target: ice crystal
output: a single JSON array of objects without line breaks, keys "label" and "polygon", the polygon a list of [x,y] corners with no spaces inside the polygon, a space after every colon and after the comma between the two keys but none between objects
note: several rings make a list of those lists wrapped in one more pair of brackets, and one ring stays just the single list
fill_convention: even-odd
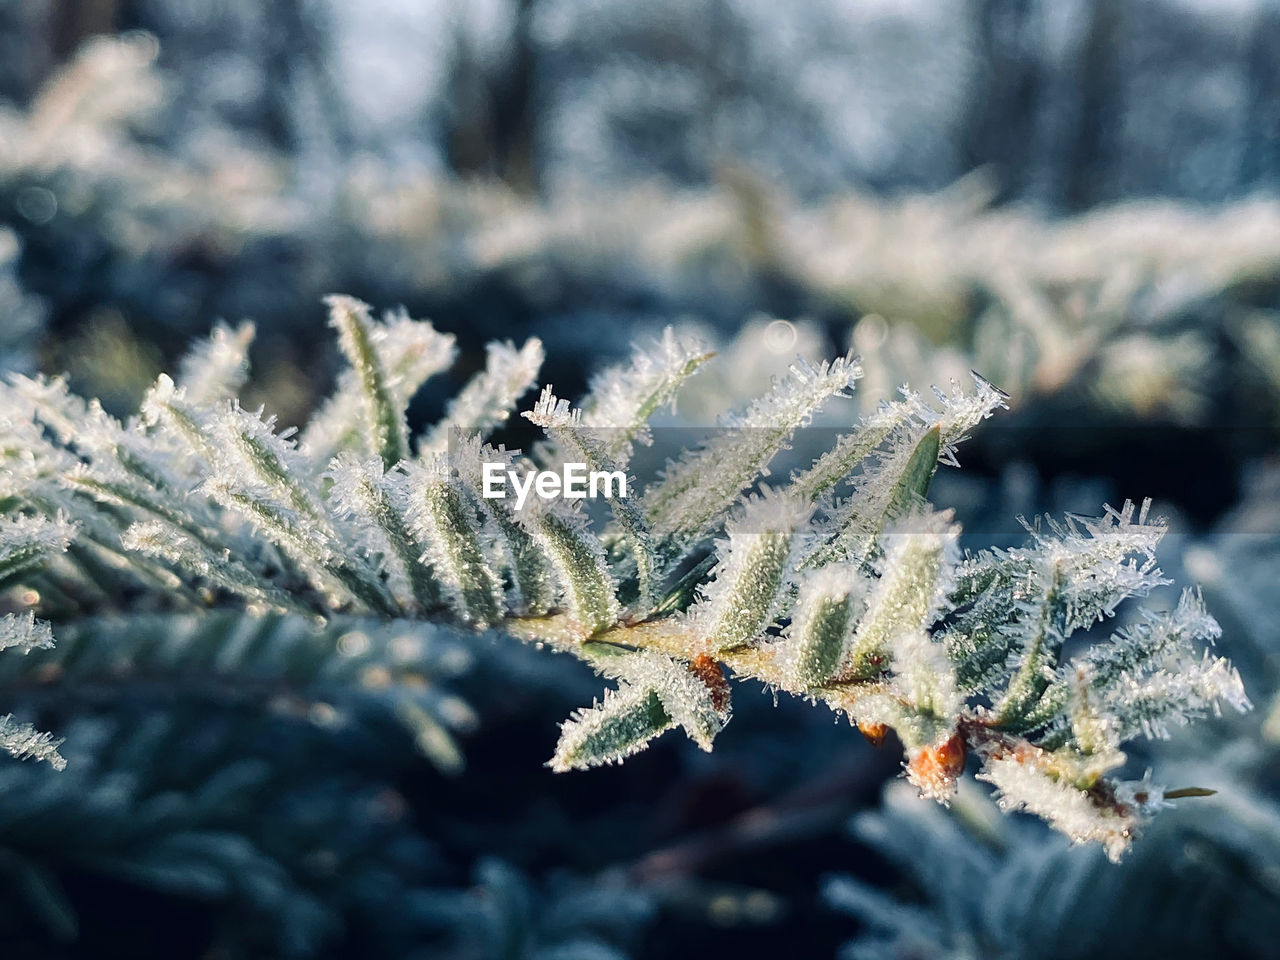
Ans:
[{"label": "ice crystal", "polygon": [[31,611],[24,616],[10,613],[0,619],[0,651],[11,649],[21,653],[27,653],[33,650],[51,648],[54,642],[51,626],[46,622],[37,620]]},{"label": "ice crystal", "polygon": [[52,518],[34,517],[19,517],[0,520],[0,583],[16,580],[23,575],[40,569],[54,557],[66,550],[75,533],[74,527],[61,515]]},{"label": "ice crystal", "polygon": [[63,740],[54,738],[51,734],[36,730],[31,724],[16,722],[11,714],[0,717],[0,748],[18,760],[33,759],[47,762],[56,770],[64,770],[67,762],[57,751]]}]

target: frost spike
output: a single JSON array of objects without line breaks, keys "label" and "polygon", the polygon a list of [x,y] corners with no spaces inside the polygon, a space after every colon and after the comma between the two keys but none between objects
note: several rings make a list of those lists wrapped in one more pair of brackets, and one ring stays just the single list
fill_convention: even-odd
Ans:
[{"label": "frost spike", "polygon": [[995,725],[1019,730],[1027,723],[1027,715],[1045,693],[1053,678],[1053,669],[1065,638],[1063,618],[1064,606],[1059,595],[1062,579],[1061,570],[1053,567],[1043,593],[1029,611],[1029,633],[1017,667],[1004,695],[992,710]]},{"label": "frost spike", "polygon": [[387,486],[396,482],[385,477],[382,463],[375,458],[363,464],[348,453],[342,453],[331,463],[328,476],[334,482],[329,497],[335,508],[346,511],[363,522],[363,526],[376,532],[377,548],[391,557],[398,566],[398,575],[408,582],[414,600],[420,609],[429,610],[439,602],[439,587],[419,559],[423,553],[423,546],[415,539],[399,504],[394,501]]},{"label": "frost spike", "polygon": [[40,517],[21,517],[16,519],[0,521],[0,583],[37,571],[53,558],[66,550],[76,529],[61,517],[51,520]]},{"label": "frost spike", "polygon": [[621,614],[616,595],[616,585],[611,575],[599,539],[590,531],[581,515],[567,510],[561,511],[539,504],[530,504],[516,514],[519,522],[527,528],[553,562],[564,586],[568,612],[573,619],[590,637],[615,624]]},{"label": "frost spike", "polygon": [[909,518],[884,536],[885,548],[878,581],[869,598],[866,613],[858,624],[850,648],[848,665],[840,672],[843,679],[865,678],[876,675],[889,666],[897,637],[922,631],[936,620],[941,602],[945,599],[951,569],[955,558],[957,529],[951,525],[951,511],[919,515]]},{"label": "frost spike", "polygon": [[555,773],[619,762],[639,751],[650,741],[675,725],[655,689],[631,686],[624,683],[616,690],[606,691],[603,701],[590,708],[578,711],[563,724],[555,753],[548,765]]},{"label": "frost spike", "polygon": [[143,403],[144,421],[165,423],[185,444],[189,453],[210,464],[212,474],[199,489],[212,500],[246,519],[302,568],[318,589],[328,590],[326,579],[336,581],[350,595],[374,610],[388,614],[396,612],[392,599],[367,570],[361,570],[337,556],[338,538],[315,492],[303,485],[301,463],[287,437],[274,433],[274,418],[264,421],[259,416],[245,411],[233,400],[203,423],[200,412],[189,406],[182,391],[166,375],[161,375]]},{"label": "frost spike", "polygon": [[1164,615],[1147,614],[1144,619],[1116,633],[1110,643],[1090,650],[1083,659],[1090,685],[1102,688],[1111,686],[1137,674],[1152,664],[1158,665],[1190,648],[1192,641],[1199,640],[1213,641],[1222,635],[1221,627],[1205,608],[1202,595],[1198,591],[1186,588],[1174,610]]},{"label": "frost spike", "polygon": [[902,444],[866,473],[856,492],[823,528],[823,543],[803,562],[808,569],[843,559],[856,564],[863,564],[869,560],[886,525],[905,514],[924,499],[938,463],[939,452],[942,448],[940,428],[936,425],[926,431],[913,443]]},{"label": "frost spike", "polygon": [[[369,339],[384,375],[385,391],[400,424],[410,402],[424,382],[450,366],[456,352],[454,335],[439,332],[428,321],[412,320],[404,311],[386,314],[380,323],[368,322]],[[336,389],[312,417],[301,437],[301,450],[316,471],[323,470],[335,454],[343,451],[382,458],[382,452],[376,444],[377,432],[369,429],[369,393],[353,364],[339,374]]]},{"label": "frost spike", "polygon": [[636,442],[648,443],[647,424],[654,413],[665,404],[673,404],[680,386],[714,355],[698,339],[679,339],[669,325],[664,329],[661,340],[651,344],[635,344],[630,363],[609,368],[592,379],[590,392],[582,404],[582,425],[598,432],[603,439],[603,452],[607,459],[623,469],[628,465]]},{"label": "frost spike", "polygon": [[1007,408],[1009,396],[975,371],[969,371],[974,383],[974,394],[966,395],[956,381],[952,381],[950,395],[935,386],[932,390],[936,404],[925,401],[920,395],[903,388],[903,404],[910,408],[918,422],[927,425],[938,425],[942,439],[940,462],[953,466],[959,466],[955,456],[955,447],[967,438],[967,432],[1001,408]]},{"label": "frost spike", "polygon": [[[62,741],[53,738],[50,734],[39,732],[32,725],[16,722],[12,715],[0,717],[0,750],[18,759],[33,759],[46,761],[57,770],[64,770],[66,763],[56,750]],[[27,654],[35,650],[47,649],[53,646],[52,632],[47,622],[35,620],[32,612],[25,615],[9,614],[0,619],[0,651],[7,651]]]},{"label": "frost spike", "polygon": [[54,738],[51,734],[38,731],[30,724],[16,722],[11,714],[0,717],[0,748],[18,760],[31,759],[48,762],[55,770],[62,771],[66,766],[66,761],[57,751],[63,740]]},{"label": "frost spike", "polygon": [[144,398],[140,410],[141,421],[147,425],[163,424],[173,430],[186,445],[189,453],[211,464],[217,461],[217,448],[203,430],[185,400],[185,394],[167,374],[161,373]]},{"label": "frost spike", "polygon": [[133,524],[121,535],[121,543],[126,550],[161,559],[172,566],[186,570],[233,594],[243,597],[250,603],[284,611],[311,612],[288,593],[275,586],[235,558],[208,549],[206,545],[190,538],[180,531],[157,520]]},{"label": "frost spike", "polygon": [[[953,380],[950,394],[934,387],[932,404],[904,386],[901,401],[883,404],[878,412],[865,420],[861,431],[843,437],[807,471],[792,479],[798,495],[812,498],[831,489],[884,440],[896,434],[907,439],[922,429],[926,432],[904,464],[908,440],[900,439],[854,483],[855,492],[828,524],[827,542],[805,565],[812,567],[843,557],[865,561],[875,547],[875,538],[888,521],[902,514],[913,502],[912,490],[922,498],[939,463],[957,466],[955,447],[967,437],[967,431],[991,415],[998,408],[1006,406],[1007,396],[975,372],[973,394],[965,394]],[[931,462],[928,456],[934,428],[938,435]],[[889,488],[894,477],[902,478],[896,489]]]},{"label": "frost spike", "polygon": [[[593,667],[606,676],[619,679],[634,689],[649,689],[656,693],[667,715],[704,751],[710,751],[715,737],[723,728],[729,717],[728,690],[722,688],[724,679],[715,663],[704,657],[694,664],[687,664],[661,653],[643,650],[618,654],[598,653],[590,657]],[[609,650],[607,645],[597,645]]]},{"label": "frost spike", "polygon": [[759,496],[749,498],[727,526],[727,542],[723,541],[715,578],[705,589],[702,597],[686,616],[691,627],[709,651],[715,652],[748,645],[756,641],[777,616],[795,567],[804,528],[812,508],[766,487]]},{"label": "frost spike", "polygon": [[840,436],[832,448],[824,453],[806,470],[793,476],[790,489],[799,499],[812,502],[835,487],[880,446],[883,441],[908,417],[907,411],[898,405],[887,407],[864,421],[857,432]]},{"label": "frost spike", "polygon": [[102,503],[135,509],[159,518],[170,526],[199,541],[208,548],[216,550],[220,548],[216,535],[200,526],[186,513],[181,512],[162,498],[153,495],[154,491],[139,488],[135,486],[98,479],[89,470],[74,470],[64,478],[64,483],[73,489],[78,489]]},{"label": "frost spike", "polygon": [[1117,862],[1128,847],[1141,821],[1141,811],[1118,803],[1101,803],[1091,794],[1059,779],[1051,772],[1049,756],[1033,746],[1018,751],[1006,749],[988,750],[983,758],[983,768],[977,777],[996,787],[1000,807],[1006,811],[1026,810],[1039,816],[1077,843],[1097,842],[1103,845],[1109,859]]},{"label": "frost spike", "polygon": [[52,648],[54,644],[52,630],[47,621],[37,620],[31,610],[25,615],[10,613],[0,619],[0,651],[11,650],[26,654],[35,650]]},{"label": "frost spike", "polygon": [[302,479],[307,475],[289,437],[291,431],[275,432],[274,416],[263,422],[259,414],[248,413],[234,402],[211,419],[211,432],[218,441],[222,455],[218,461],[230,483],[257,499],[260,492],[309,521],[317,537],[332,543],[337,538],[317,492]]},{"label": "frost spike", "polygon": [[1178,664],[1176,669],[1162,669],[1124,677],[1122,682],[1095,692],[1099,712],[1109,720],[1108,725],[1120,741],[1139,735],[1161,739],[1168,738],[1170,724],[1185,725],[1193,718],[1221,711],[1220,703],[1225,702],[1242,714],[1252,708],[1239,675],[1226,658],[1213,657],[1206,650],[1199,661]]},{"label": "frost spike", "polygon": [[1025,645],[1027,617],[1034,615],[1034,600],[1048,589],[1051,571],[1057,568],[1062,600],[1061,628],[1066,635],[1110,613],[1123,598],[1144,595],[1150,588],[1167,582],[1154,564],[1154,550],[1167,528],[1162,520],[1148,521],[1146,504],[1134,523],[1135,506],[1128,501],[1120,511],[1108,507],[1102,518],[1069,517],[1064,524],[1046,516],[1031,524],[1022,521],[1033,539],[1026,547],[983,551],[962,563],[950,602],[965,611],[946,629],[946,641],[955,655],[964,686],[974,692],[993,693],[992,685],[1008,677],[1006,663],[1012,651]]},{"label": "frost spike", "polygon": [[807,575],[802,582],[791,625],[787,630],[783,656],[792,677],[801,690],[823,685],[834,677],[843,661],[854,615],[855,591],[861,590],[860,574],[851,566],[833,565]]},{"label": "frost spike", "polygon": [[233,490],[256,502],[268,497],[290,510],[306,517],[313,523],[313,532],[320,542],[332,541],[333,531],[316,493],[304,484],[302,462],[290,439],[291,430],[276,434],[274,417],[263,420],[260,413],[249,413],[233,400],[202,420],[198,410],[188,403],[184,393],[163,373],[142,405],[147,422],[162,422],[173,428],[186,444],[189,452],[204,459],[212,468],[211,489]]},{"label": "frost spike", "polygon": [[[622,472],[609,455],[600,439],[582,426],[582,412],[570,409],[568,402],[556,398],[551,387],[547,385],[532,411],[523,412],[523,416],[543,428],[564,449],[587,464],[591,471],[607,473]],[[625,497],[608,496],[609,506],[629,545],[636,564],[639,587],[638,609],[643,613],[651,610],[656,601],[657,579],[656,564],[649,527],[641,510],[633,501]]]},{"label": "frost spike", "polygon": [[524,615],[536,616],[545,614],[554,604],[552,572],[548,561],[537,541],[513,519],[510,513],[493,501],[484,501],[485,505],[507,544],[514,583]]},{"label": "frost spike", "polygon": [[545,615],[554,602],[552,571],[550,561],[532,535],[518,523],[504,500],[484,498],[483,492],[482,464],[486,461],[511,465],[520,451],[509,451],[483,444],[478,435],[463,437],[448,457],[476,502],[497,527],[506,543],[509,563],[524,615]]},{"label": "frost spike", "polygon": [[248,349],[255,336],[255,326],[246,320],[233,330],[220,321],[209,336],[198,341],[181,362],[177,379],[190,403],[199,406],[235,397],[248,377]]},{"label": "frost spike", "polygon": [[[225,489],[213,495],[242,513],[270,539],[306,568],[321,572],[336,581],[348,594],[371,610],[386,615],[396,615],[399,611],[381,584],[372,577],[367,569],[359,567],[334,554],[331,549],[307,530],[295,524],[294,518],[282,512],[272,505],[236,491]],[[327,587],[320,578],[315,585],[323,590]]]},{"label": "frost spike", "polygon": [[544,357],[543,345],[539,339],[530,337],[518,351],[512,342],[488,344],[485,369],[471,380],[448,405],[446,416],[430,430],[420,443],[420,452],[424,454],[443,452],[449,447],[450,433],[456,430],[469,435],[478,433],[482,440],[496,427],[506,422],[515,403],[534,385]]},{"label": "frost spike", "polygon": [[444,589],[445,597],[463,619],[481,628],[497,623],[503,614],[502,585],[486,557],[479,524],[469,498],[443,456],[424,463],[413,463],[401,481],[410,505],[407,518],[411,528],[427,548],[423,558],[429,561],[436,578]]},{"label": "frost spike", "polygon": [[362,389],[364,420],[374,444],[374,449],[388,470],[409,456],[407,432],[403,410],[394,401],[381,360],[373,344],[369,306],[348,296],[332,295],[325,300],[330,309],[330,322],[338,331],[341,348],[358,377]]}]

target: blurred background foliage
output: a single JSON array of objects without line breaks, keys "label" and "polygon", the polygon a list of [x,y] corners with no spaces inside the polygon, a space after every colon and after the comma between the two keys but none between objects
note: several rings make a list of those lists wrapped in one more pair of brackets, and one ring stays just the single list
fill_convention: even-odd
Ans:
[{"label": "blurred background foliage", "polygon": [[[246,689],[198,671],[180,688],[148,682],[149,633],[100,623],[0,679],[9,702],[66,736],[67,772],[4,763],[0,792],[0,942],[17,957],[455,956],[459,958],[779,955],[897,957],[1087,956],[1107,951],[1261,957],[1280,940],[1280,700],[1280,202],[1280,5],[1273,0],[962,0],[958,3],[723,0],[433,0],[272,0],[8,0],[0,4],[0,366],[69,373],[76,388],[122,411],[215,319],[256,321],[253,392],[286,422],[303,422],[337,369],[319,298],[336,289],[425,318],[458,337],[463,361],[415,402],[424,423],[481,363],[487,339],[539,335],[550,347],[544,379],[574,397],[594,370],[668,323],[698,328],[722,354],[689,388],[672,423],[704,424],[792,361],[856,348],[868,369],[856,401],[864,413],[906,381],[920,389],[977,370],[1009,393],[1011,409],[965,445],[964,470],[939,476],[935,500],[957,506],[974,545],[1012,538],[1016,513],[1099,511],[1102,501],[1153,495],[1179,533],[1163,565],[1203,584],[1259,711],[1153,752],[1151,763],[1221,792],[1183,806],[1115,869],[1021,821],[996,820],[980,791],[945,813],[891,790],[894,761],[802,705],[745,699],[713,757],[670,741],[621,769],[557,778],[541,767],[565,706],[583,701],[590,682],[578,665],[498,639],[431,631],[413,641],[439,650],[406,680],[385,653],[341,696],[321,683],[359,642],[285,626],[259,640],[273,671]],[[230,643],[233,622],[206,631],[152,626],[186,657]],[[44,682],[71,672],[74,698]]]}]

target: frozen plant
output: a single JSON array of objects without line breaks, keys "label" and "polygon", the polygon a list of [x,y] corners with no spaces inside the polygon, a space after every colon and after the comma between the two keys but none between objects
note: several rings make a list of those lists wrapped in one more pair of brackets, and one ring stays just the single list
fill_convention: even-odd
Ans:
[{"label": "frozen plant", "polygon": [[842,876],[827,878],[823,893],[831,906],[858,919],[861,932],[837,954],[841,960],[1010,960],[1034,956],[1055,960],[1081,960],[1101,956],[1267,956],[1280,932],[1280,893],[1273,878],[1280,858],[1280,810],[1273,800],[1239,784],[1238,771],[1225,771],[1212,764],[1182,773],[1230,786],[1214,805],[1187,806],[1157,822],[1120,867],[1107,863],[1099,850],[1074,848],[1030,824],[1001,819],[988,798],[966,783],[950,811],[918,804],[903,783],[888,786],[880,810],[858,814],[851,823],[851,833],[893,867],[901,882],[885,884]]},{"label": "frozen plant", "polygon": [[56,381],[12,376],[0,394],[7,510],[20,525],[61,517],[73,550],[44,573],[21,572],[33,591],[66,597],[123,594],[196,610],[239,604],[250,610],[453,622],[496,628],[581,658],[616,685],[564,723],[550,765],[560,771],[621,761],[675,726],[706,750],[731,716],[730,674],[830,706],[876,742],[895,731],[905,751],[906,777],[925,795],[947,803],[970,757],[1007,807],[1034,812],[1077,841],[1096,841],[1118,858],[1145,817],[1165,804],[1160,787],[1116,779],[1125,740],[1156,735],[1227,704],[1248,708],[1239,677],[1227,662],[1200,649],[1219,629],[1193,591],[1168,613],[1145,613],[1109,639],[1064,658],[1064,642],[1164,581],[1153,557],[1166,526],[1129,502],[1097,519],[1035,522],[1025,547],[962,555],[952,514],[923,500],[938,465],[954,465],[957,445],[1006,400],[988,381],[923,396],[909,390],[847,428],[805,469],[763,483],[771,463],[828,400],[848,395],[862,371],[852,355],[814,366],[801,361],[706,440],[671,459],[659,478],[608,500],[609,519],[593,521],[574,501],[533,499],[524,509],[482,495],[483,463],[556,471],[570,460],[602,472],[623,469],[648,436],[647,421],[709,357],[702,344],[672,336],[636,348],[631,362],[600,372],[577,408],[547,388],[525,416],[548,434],[527,455],[485,442],[536,379],[542,345],[500,346],[440,423],[415,440],[404,411],[419,385],[452,361],[452,338],[398,314],[378,322],[361,301],[333,296],[330,317],[351,368],[301,439],[235,400],[250,332],[217,331],[173,379],[161,376],[135,416],[122,423]]},{"label": "frozen plant", "polygon": [[[51,519],[35,516],[0,519],[0,583],[4,583],[40,567],[67,548],[72,532],[71,527],[60,517]],[[0,718],[0,749],[17,758],[43,760],[60,771],[66,765],[57,748],[62,742],[9,714]],[[53,646],[52,630],[47,622],[37,620],[29,610],[26,614],[9,613],[0,618],[0,649],[6,656],[21,655]],[[0,488],[0,500],[4,499],[4,491]]]}]

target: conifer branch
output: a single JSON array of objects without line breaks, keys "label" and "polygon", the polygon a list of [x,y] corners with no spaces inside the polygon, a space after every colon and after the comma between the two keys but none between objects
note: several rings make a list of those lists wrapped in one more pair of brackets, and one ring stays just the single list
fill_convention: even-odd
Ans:
[{"label": "conifer branch", "polygon": [[[1025,546],[960,556],[953,516],[926,503],[935,471],[956,464],[956,447],[1006,399],[985,380],[925,399],[909,390],[841,435],[829,450],[776,486],[760,485],[771,463],[826,400],[845,394],[861,373],[851,356],[815,367],[801,363],[700,448],[676,454],[640,499],[609,491],[609,520],[538,491],[518,504],[490,494],[491,467],[533,489],[533,470],[556,471],[571,458],[594,471],[624,474],[637,444],[655,440],[647,421],[708,358],[701,346],[668,335],[597,378],[578,410],[547,389],[526,416],[549,434],[531,458],[484,441],[536,378],[542,344],[491,345],[486,365],[414,447],[405,413],[415,389],[452,359],[453,339],[402,315],[377,322],[358,300],[329,301],[349,368],[298,443],[270,417],[243,409],[234,393],[244,379],[250,328],[219,329],[184,362],[179,383],[161,375],[135,418],[118,422],[56,381],[10,378],[0,392],[0,571],[7,584],[40,583],[73,605],[80,596],[105,605],[122,573],[157,606],[304,612],[310,622],[354,615],[396,621],[432,619],[498,629],[579,657],[616,685],[565,723],[550,765],[558,771],[620,761],[675,726],[706,750],[730,718],[730,675],[828,705],[878,743],[892,729],[903,744],[905,775],[923,794],[947,803],[971,758],[1007,808],[1030,810],[1078,840],[1099,842],[1116,857],[1159,804],[1115,778],[1128,738],[1156,735],[1226,706],[1249,709],[1238,673],[1203,647],[1219,630],[1194,591],[1167,614],[1143,612],[1111,636],[1066,659],[1067,639],[1166,581],[1154,561],[1166,525],[1130,502],[1099,517],[1034,521]],[[459,759],[436,718],[407,703],[400,711],[416,739],[448,769]],[[0,747],[57,763],[56,744],[22,724],[5,720]],[[34,619],[4,619],[1,647],[42,648],[47,637]]]}]

